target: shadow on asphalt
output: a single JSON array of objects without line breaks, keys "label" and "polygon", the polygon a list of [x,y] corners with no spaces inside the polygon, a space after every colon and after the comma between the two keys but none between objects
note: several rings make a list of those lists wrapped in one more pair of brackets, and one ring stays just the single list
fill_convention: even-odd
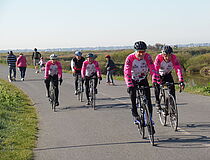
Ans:
[{"label": "shadow on asphalt", "polygon": [[185,124],[180,124],[180,128],[181,128],[190,132],[191,133],[206,133],[204,132],[210,133],[210,122],[189,122]]},{"label": "shadow on asphalt", "polygon": [[[96,105],[96,109],[94,110],[107,109],[121,109],[130,108],[130,104],[129,103],[127,104],[102,104]],[[86,105],[82,105],[80,106],[67,106],[62,108],[58,108],[57,111],[58,112],[60,111],[71,110],[84,109],[93,108],[89,105],[90,106]]]},{"label": "shadow on asphalt", "polygon": [[157,139],[156,147],[167,148],[190,148],[188,149],[195,148],[208,148],[209,146],[210,141],[210,137],[199,135],[170,135],[161,137],[160,136],[156,137]]},{"label": "shadow on asphalt", "polygon": [[132,141],[134,142],[130,141],[132,142],[122,142],[110,143],[106,143],[90,144],[75,145],[67,146],[60,146],[56,147],[40,148],[35,148],[34,151],[39,151],[52,150],[67,149],[75,148],[79,148],[94,147],[99,147],[106,146],[121,145],[125,145],[140,144],[151,143],[148,141]]},{"label": "shadow on asphalt", "polygon": [[110,98],[106,97],[108,98],[97,98],[97,100],[101,101],[114,100],[127,100],[131,98],[127,97],[123,97],[115,98]]}]

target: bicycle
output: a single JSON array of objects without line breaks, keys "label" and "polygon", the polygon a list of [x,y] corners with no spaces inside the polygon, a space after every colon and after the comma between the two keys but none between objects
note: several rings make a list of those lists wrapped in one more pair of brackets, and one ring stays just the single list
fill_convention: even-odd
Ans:
[{"label": "bicycle", "polygon": [[[159,110],[158,111],[159,118],[162,125],[165,126],[167,125],[167,116],[169,116],[169,121],[172,128],[176,131],[177,131],[178,123],[178,111],[176,102],[174,97],[169,92],[169,87],[173,85],[178,85],[181,83],[172,83],[166,82],[165,84],[161,84],[160,87],[160,104],[161,106]],[[180,91],[181,93],[181,89],[180,87]]]},{"label": "bicycle", "polygon": [[137,91],[136,89],[137,94],[136,99],[137,103],[136,104],[140,111],[139,110],[139,114],[140,120],[136,122],[138,129],[138,130],[143,139],[145,139],[145,127],[147,127],[148,135],[148,137],[153,147],[154,145],[154,131],[153,124],[152,120],[151,115],[149,112],[149,110],[148,101],[145,94],[145,89],[148,88],[153,88],[151,87],[146,87],[137,85]]},{"label": "bicycle", "polygon": [[51,80],[50,83],[49,97],[50,95],[49,100],[53,111],[56,112],[56,98],[55,91],[56,87],[55,86],[52,82]]},{"label": "bicycle", "polygon": [[78,75],[78,83],[77,96],[78,99],[81,103],[83,100],[83,91],[84,93],[83,85],[83,81],[81,75]]},{"label": "bicycle", "polygon": [[89,93],[90,100],[90,104],[95,111],[96,108],[96,103],[95,105],[96,101],[96,96],[94,86],[94,82],[96,77],[91,77],[89,81],[89,88],[90,92]]}]

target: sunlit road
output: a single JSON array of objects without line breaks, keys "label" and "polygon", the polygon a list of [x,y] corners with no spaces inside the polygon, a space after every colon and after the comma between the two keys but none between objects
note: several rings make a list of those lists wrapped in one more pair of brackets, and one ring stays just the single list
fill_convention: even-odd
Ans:
[{"label": "sunlit road", "polygon": [[[87,108],[84,102],[79,102],[74,94],[73,79],[72,75],[68,74],[64,74],[64,81],[60,89],[60,105],[55,113],[52,111],[48,100],[45,96],[45,87],[43,81],[43,73],[37,74],[31,69],[27,69],[26,77],[24,82],[20,81],[19,74],[16,82],[11,82],[23,90],[33,101],[38,113],[39,119],[39,127],[37,147],[34,150],[34,159],[37,160],[210,160],[210,97],[189,94],[187,93],[177,93],[177,99],[178,103],[180,128],[178,132],[174,132],[169,126],[163,127],[158,120],[155,108],[154,109],[154,117],[156,133],[155,140],[156,146],[152,147],[147,139],[141,139],[136,127],[133,123],[130,111],[130,103],[124,82],[117,81],[115,86],[106,86],[104,79],[98,87],[97,104],[97,109]],[[0,65],[0,78],[7,79],[7,66]]]}]

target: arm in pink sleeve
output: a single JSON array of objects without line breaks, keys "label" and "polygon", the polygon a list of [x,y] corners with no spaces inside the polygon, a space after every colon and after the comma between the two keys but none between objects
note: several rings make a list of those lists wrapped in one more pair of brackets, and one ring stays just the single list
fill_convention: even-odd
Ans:
[{"label": "arm in pink sleeve", "polygon": [[95,61],[94,65],[95,63],[95,67],[97,72],[97,76],[100,77],[101,77],[101,72],[100,67],[97,61]]},{"label": "arm in pink sleeve", "polygon": [[160,79],[159,75],[155,68],[155,66],[153,62],[152,58],[148,53],[145,58],[150,71],[150,73],[152,77],[152,82],[155,83],[153,82],[158,82]]},{"label": "arm in pink sleeve", "polygon": [[132,80],[132,76],[131,72],[132,68],[132,62],[130,54],[126,59],[125,61],[124,68],[124,77],[127,87],[134,87]]},{"label": "arm in pink sleeve", "polygon": [[57,63],[58,67],[58,77],[61,78],[62,78],[62,66],[60,62]]},{"label": "arm in pink sleeve", "polygon": [[87,67],[86,61],[84,61],[82,66],[81,73],[82,78],[86,77],[85,76],[86,70],[86,65]]},{"label": "arm in pink sleeve", "polygon": [[180,82],[184,82],[182,70],[179,62],[176,56],[174,55],[172,55],[172,62],[174,66],[174,68],[178,77],[178,78]]},{"label": "arm in pink sleeve", "polygon": [[47,62],[45,68],[45,78],[46,80],[49,76],[49,74],[50,64],[51,66],[50,62]]}]

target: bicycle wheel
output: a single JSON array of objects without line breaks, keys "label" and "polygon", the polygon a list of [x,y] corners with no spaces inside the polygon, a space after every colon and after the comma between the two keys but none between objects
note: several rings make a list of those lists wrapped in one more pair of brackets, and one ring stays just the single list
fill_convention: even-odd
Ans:
[{"label": "bicycle wheel", "polygon": [[148,133],[148,137],[152,146],[154,146],[154,132],[153,128],[154,130],[153,126],[150,113],[149,112],[148,106],[146,103],[144,110],[145,108],[145,118],[144,116],[146,124]]},{"label": "bicycle wheel", "polygon": [[55,112],[55,106],[56,108],[55,101],[55,90],[52,86],[50,89],[50,100],[51,106],[53,111]]},{"label": "bicycle wheel", "polygon": [[139,112],[140,119],[140,123],[138,123],[137,127],[138,125],[138,130],[143,140],[144,138],[145,140],[145,129],[144,114],[144,110],[142,106],[141,105],[140,100],[141,99],[137,98],[137,107],[138,107],[140,111]]},{"label": "bicycle wheel", "polygon": [[164,126],[166,126],[167,119],[167,115],[165,113],[165,107],[166,109],[165,102],[165,92],[164,91],[160,91],[162,92],[159,99],[160,99],[160,101],[161,109],[160,109],[158,114],[159,116],[160,123]]},{"label": "bicycle wheel", "polygon": [[174,97],[171,95],[169,95],[168,105],[169,119],[171,127],[176,131],[177,131],[178,123],[178,111],[176,103]]},{"label": "bicycle wheel", "polygon": [[83,88],[81,79],[79,84],[80,88],[79,86],[80,92],[79,97],[80,95],[79,99],[81,103],[83,100]]}]

